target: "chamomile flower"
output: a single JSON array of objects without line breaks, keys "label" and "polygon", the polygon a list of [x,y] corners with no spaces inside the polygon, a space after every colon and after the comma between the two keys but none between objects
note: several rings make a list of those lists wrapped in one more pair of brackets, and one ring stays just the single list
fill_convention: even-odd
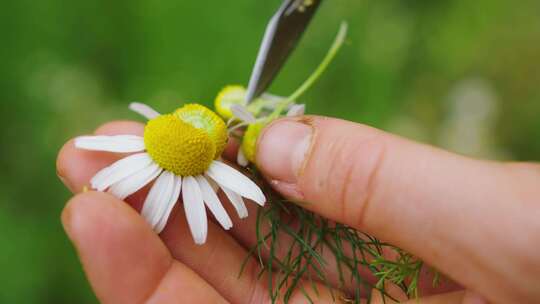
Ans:
[{"label": "chamomile flower", "polygon": [[[241,108],[241,106],[235,105],[232,109],[233,114],[239,119],[242,120],[248,124],[242,139],[241,145],[237,155],[237,162],[239,165],[244,167],[250,163],[255,163],[256,149],[256,143],[261,132],[267,124],[267,123],[264,119],[258,120],[254,117],[249,118],[249,115],[246,109]],[[305,112],[305,104],[293,104],[289,109],[286,115],[288,117],[302,116]]]},{"label": "chamomile flower", "polygon": [[230,85],[223,88],[218,94],[215,100],[214,105],[217,112],[220,115],[225,119],[230,119],[234,117],[232,110],[233,105],[247,106],[246,96],[246,92],[245,88],[239,85]]},{"label": "chamomile flower", "polygon": [[121,153],[134,153],[99,171],[91,180],[91,187],[99,191],[107,191],[120,199],[124,199],[154,181],[143,205],[142,215],[158,234],[163,230],[174,206],[181,195],[188,224],[194,240],[198,244],[205,244],[207,233],[206,206],[224,229],[231,229],[232,222],[215,192],[217,188],[221,188],[236,210],[240,218],[247,217],[247,210],[243,198],[249,199],[262,206],[267,201],[262,191],[255,183],[238,171],[219,160],[220,156],[224,149],[228,138],[226,125],[222,119],[206,107],[195,104],[186,105],[173,113],[161,115],[145,104],[132,103],[129,108],[149,119],[142,136],[128,135],[106,136],[85,136],[76,138],[75,146],[80,149]]},{"label": "chamomile flower", "polygon": [[246,101],[246,97],[247,93],[245,88],[239,85],[229,85],[222,89],[217,96],[214,103],[217,111],[223,118],[228,119],[229,133],[242,128],[245,129],[240,148],[237,155],[237,164],[244,167],[250,163],[254,163],[256,151],[255,152],[257,138],[261,131],[268,123],[271,119],[271,115],[281,106],[283,102],[287,102],[285,109],[288,117],[305,115],[305,105],[292,102],[285,97],[265,93],[248,105]]},{"label": "chamomile flower", "polygon": [[[247,91],[243,86],[237,85],[228,85],[221,90],[215,99],[214,104],[217,113],[225,119],[233,119],[242,122],[252,123],[251,119],[261,119],[266,117],[272,113],[282,102],[287,100],[287,97],[275,95],[268,93],[264,93],[248,105],[246,99]],[[305,109],[305,105],[301,104],[297,104],[291,101],[287,105],[285,109],[290,111],[294,109],[295,112],[300,109]]]}]

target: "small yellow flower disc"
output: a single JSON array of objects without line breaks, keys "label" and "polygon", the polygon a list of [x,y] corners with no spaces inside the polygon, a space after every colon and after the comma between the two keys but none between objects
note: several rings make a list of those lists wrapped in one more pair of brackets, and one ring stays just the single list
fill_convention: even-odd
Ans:
[{"label": "small yellow flower disc", "polygon": [[191,176],[203,174],[208,169],[214,158],[216,147],[212,140],[206,132],[180,120],[172,114],[163,115],[149,121],[146,126],[144,132],[144,141],[146,149],[151,158],[162,168],[171,172],[179,176]]},{"label": "small yellow flower disc", "polygon": [[236,104],[246,106],[246,92],[245,88],[239,85],[230,85],[222,89],[218,95],[215,100],[215,108],[220,115],[225,119],[229,119],[233,117],[231,110],[231,106]]},{"label": "small yellow flower disc", "polygon": [[249,125],[244,135],[242,143],[241,148],[243,152],[246,157],[250,162],[255,163],[256,151],[256,144],[259,136],[261,132],[266,125],[267,124],[261,123],[255,123]]},{"label": "small yellow flower disc", "polygon": [[227,127],[224,121],[215,113],[209,109],[199,104],[188,104],[174,111],[174,115],[186,123],[196,128],[206,132],[215,145],[215,150],[214,159],[217,159],[222,153],[226,145],[228,138],[227,131]]}]

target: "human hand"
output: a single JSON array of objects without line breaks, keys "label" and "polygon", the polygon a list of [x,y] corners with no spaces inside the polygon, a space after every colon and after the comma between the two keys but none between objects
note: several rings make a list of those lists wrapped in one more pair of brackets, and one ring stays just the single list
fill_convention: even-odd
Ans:
[{"label": "human hand", "polygon": [[[528,245],[517,241],[524,233],[512,239],[505,239],[504,234],[527,229],[532,244],[538,241],[539,229],[533,220],[538,213],[538,206],[532,205],[540,174],[521,169],[521,165],[495,165],[466,159],[402,140],[369,128],[336,120],[313,118],[309,121],[316,135],[307,161],[302,161],[306,153],[285,151],[283,142],[290,136],[290,147],[297,147],[303,135],[293,129],[283,132],[283,125],[293,125],[290,121],[278,122],[269,127],[260,140],[258,160],[260,166],[279,191],[293,198],[313,202],[304,206],[333,219],[364,230],[413,252],[466,286],[479,292],[496,303],[521,300],[531,302],[535,301],[534,279],[538,280],[538,262]],[[76,196],[67,206],[62,217],[65,228],[77,249],[90,281],[99,299],[106,303],[136,303],[140,302],[179,303],[195,301],[206,303],[259,303],[267,299],[266,282],[256,280],[258,264],[251,259],[242,277],[237,278],[240,265],[254,241],[254,216],[242,221],[235,220],[233,229],[228,233],[209,222],[209,237],[205,246],[194,246],[182,212],[174,212],[160,239],[131,208],[107,194],[88,192]],[[522,201],[531,206],[520,214],[505,204],[511,200],[490,192],[491,207],[498,206],[504,208],[490,218],[509,225],[496,244],[482,244],[483,239],[473,239],[480,230],[485,235],[494,224],[479,228],[469,236],[461,234],[470,230],[471,224],[488,221],[488,214],[478,218],[480,199],[497,171],[496,166],[508,178],[494,181],[516,184],[511,175],[530,179],[520,182]],[[72,191],[79,192],[95,172],[114,161],[114,155],[76,150],[70,141],[62,150],[58,159],[58,172]],[[105,125],[97,131],[101,134],[142,134],[142,124],[119,122]],[[517,264],[527,266],[527,271],[505,274],[506,279],[495,283],[510,289],[491,290],[489,275],[502,269],[515,269]],[[456,303],[465,299],[463,291],[434,297],[422,303]],[[510,245],[522,260],[511,261],[497,248]],[[136,209],[140,209],[144,194],[140,193],[127,200]],[[463,178],[455,176],[459,172],[476,174],[468,177],[477,183],[478,192]],[[316,299],[322,303],[333,303],[330,293],[320,293]],[[303,303],[305,299],[301,291],[290,303]],[[412,156],[421,163],[420,168],[407,172],[413,165]],[[279,145],[274,145],[276,128],[281,129]],[[456,180],[457,190],[443,183]],[[465,206],[471,209],[472,215],[461,212]],[[448,251],[448,259],[437,258]],[[493,256],[481,250],[495,250]],[[391,191],[405,189],[399,195]],[[456,196],[464,201],[453,202]],[[427,223],[424,230],[418,223]],[[425,295],[434,292],[425,288]],[[423,182],[420,188],[414,181]],[[514,228],[514,219],[520,226]],[[456,247],[469,251],[459,252]],[[484,211],[491,214],[496,209]],[[497,263],[502,257],[505,263]]]},{"label": "human hand", "polygon": [[465,287],[480,294],[494,303],[540,303],[540,165],[530,163],[499,163],[471,159],[419,144],[364,126],[340,120],[320,117],[279,120],[266,128],[259,141],[257,161],[260,168],[276,189],[292,200],[310,202],[302,206],[328,218],[365,232],[413,253]]}]

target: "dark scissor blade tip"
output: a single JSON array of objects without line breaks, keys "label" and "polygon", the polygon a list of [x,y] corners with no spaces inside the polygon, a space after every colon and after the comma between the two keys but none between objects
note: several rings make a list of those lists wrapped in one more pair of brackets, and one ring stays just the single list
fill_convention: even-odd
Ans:
[{"label": "dark scissor blade tip", "polygon": [[246,99],[249,103],[254,99],[262,94],[270,85],[298,43],[314,15],[322,0],[286,0],[280,7],[276,14],[272,17],[267,27],[251,76],[248,87]]}]

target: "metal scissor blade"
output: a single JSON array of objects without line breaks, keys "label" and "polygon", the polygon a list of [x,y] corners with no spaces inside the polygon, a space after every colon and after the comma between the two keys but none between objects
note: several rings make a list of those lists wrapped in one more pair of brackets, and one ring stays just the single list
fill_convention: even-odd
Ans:
[{"label": "metal scissor blade", "polygon": [[267,27],[248,86],[246,99],[249,103],[255,98],[261,95],[269,86],[297,44],[320,4],[322,0],[285,0],[277,12],[271,19]]}]

